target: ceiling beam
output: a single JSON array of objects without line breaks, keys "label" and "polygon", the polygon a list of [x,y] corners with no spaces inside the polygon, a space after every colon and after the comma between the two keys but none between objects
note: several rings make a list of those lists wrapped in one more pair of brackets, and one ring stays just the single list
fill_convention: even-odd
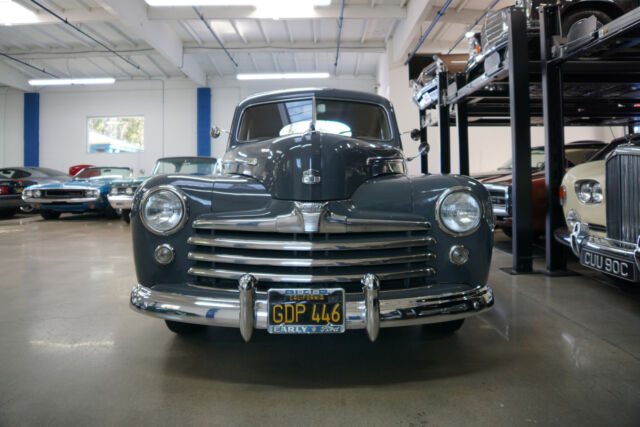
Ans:
[{"label": "ceiling beam", "polygon": [[[407,4],[406,11],[406,19],[400,22],[396,28],[392,36],[391,43],[392,48],[391,57],[392,62],[396,64],[405,60],[409,52],[413,47],[419,37],[422,23],[426,20],[426,18],[431,11],[436,0],[412,0]],[[374,9],[368,8],[371,10],[377,10],[378,6]]]},{"label": "ceiling beam", "polygon": [[4,85],[12,87],[20,90],[27,91],[31,91],[35,90],[28,84],[28,78],[23,74],[12,67],[2,60],[0,63],[0,85]]},{"label": "ceiling beam", "polygon": [[[104,0],[114,14],[121,18],[138,36],[144,40],[166,59],[170,63],[178,68],[188,77],[197,84],[202,86],[206,84],[206,73],[192,56],[185,55],[182,42],[178,36],[164,23],[150,21],[147,16],[147,9],[142,0]],[[190,17],[194,19],[193,9]]]},{"label": "ceiling beam", "polygon": [[[366,5],[347,5],[344,9],[344,19],[405,19],[407,16],[407,9],[396,6],[384,5],[377,5],[374,9]],[[213,7],[200,7],[199,9],[206,19],[273,19],[270,17],[261,16],[259,12],[253,7]],[[180,6],[178,7],[157,7],[148,9],[148,16],[150,20],[175,20],[194,19],[193,11],[190,7]],[[310,16],[305,16],[304,18],[338,19],[340,16],[340,6],[328,6],[326,7],[316,7]]]},{"label": "ceiling beam", "polygon": [[[484,13],[484,10],[468,9],[463,9],[459,11],[452,9],[447,9],[446,13],[440,18],[439,23],[450,24],[472,25],[478,17]],[[432,7],[425,20],[430,22],[434,20],[441,7]]]},{"label": "ceiling beam", "polygon": [[[231,52],[238,53],[291,52],[302,50],[306,52],[335,52],[336,40],[328,40],[315,43],[311,41],[296,41],[292,43],[284,41],[270,43],[260,42],[231,42],[225,43],[225,48]],[[113,57],[112,53],[98,49],[90,51],[84,48],[76,49],[49,49],[45,52],[31,52],[27,49],[6,51],[5,53],[23,60],[44,60],[93,57]],[[341,52],[360,52],[381,53],[385,52],[385,44],[381,41],[367,41],[363,43],[359,41],[341,41]],[[183,54],[208,54],[224,52],[218,43],[211,41],[201,43],[193,42],[185,43],[182,49]],[[117,46],[113,49],[127,56],[145,55],[154,52],[153,46],[140,44],[136,49],[124,46]],[[454,42],[448,42],[449,47]]]},{"label": "ceiling beam", "polygon": [[[105,22],[115,21],[118,19],[106,10],[102,8],[97,7],[89,10],[83,8],[71,9],[65,9],[59,13],[66,19],[71,23]],[[22,23],[16,23],[11,26],[22,26],[42,24],[61,23],[58,19],[45,11],[40,9],[34,11],[38,22]]]}]

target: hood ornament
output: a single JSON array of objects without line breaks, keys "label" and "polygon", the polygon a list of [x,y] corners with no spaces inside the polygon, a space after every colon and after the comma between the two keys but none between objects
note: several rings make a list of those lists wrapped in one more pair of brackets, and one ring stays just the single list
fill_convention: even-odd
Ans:
[{"label": "hood ornament", "polygon": [[317,170],[312,169],[308,169],[308,170],[303,171],[302,183],[310,185],[317,184],[321,182],[321,175],[319,171]]}]

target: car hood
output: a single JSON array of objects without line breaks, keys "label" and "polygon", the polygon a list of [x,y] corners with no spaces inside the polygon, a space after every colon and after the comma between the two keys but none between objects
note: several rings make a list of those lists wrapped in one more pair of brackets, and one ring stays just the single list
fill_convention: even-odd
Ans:
[{"label": "car hood", "polygon": [[275,199],[306,201],[322,201],[347,199],[364,182],[370,178],[379,174],[372,165],[382,159],[403,159],[402,152],[397,148],[383,143],[318,132],[310,132],[303,134],[291,135],[259,142],[241,144],[227,152],[220,162],[220,168],[223,173],[250,176],[260,181]]}]

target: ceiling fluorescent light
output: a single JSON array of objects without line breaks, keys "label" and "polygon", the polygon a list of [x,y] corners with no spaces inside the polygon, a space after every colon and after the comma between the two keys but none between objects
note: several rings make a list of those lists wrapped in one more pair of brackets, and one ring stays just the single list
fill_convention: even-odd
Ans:
[{"label": "ceiling fluorescent light", "polygon": [[92,85],[111,84],[115,83],[115,78],[76,78],[74,79],[39,79],[29,80],[29,84],[32,86],[53,86],[76,85]]},{"label": "ceiling fluorescent light", "polygon": [[158,7],[201,6],[217,6],[232,7],[234,6],[273,7],[273,5],[279,5],[283,4],[288,6],[301,5],[308,5],[313,7],[320,6],[328,6],[331,4],[331,0],[145,0],[149,6]]},{"label": "ceiling fluorescent light", "polygon": [[324,79],[330,77],[330,73],[321,73],[275,73],[253,74],[237,74],[236,76],[238,80],[262,80],[285,79]]},{"label": "ceiling fluorescent light", "polygon": [[9,0],[0,0],[0,24],[8,26],[18,24],[27,24],[39,22],[37,15],[32,11],[21,5]]}]

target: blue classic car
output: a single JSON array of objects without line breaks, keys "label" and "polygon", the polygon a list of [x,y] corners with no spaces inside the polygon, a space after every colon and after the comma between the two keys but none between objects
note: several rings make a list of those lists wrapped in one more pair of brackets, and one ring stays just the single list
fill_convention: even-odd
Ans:
[{"label": "blue classic car", "polygon": [[[213,173],[216,163],[216,159],[211,157],[201,157],[187,156],[185,157],[168,157],[158,159],[152,171],[151,176],[173,173],[196,175],[208,175]],[[121,216],[125,222],[129,223],[130,219],[130,212],[133,201],[133,196],[138,187],[149,177],[140,177],[114,181],[108,197],[111,207],[122,213]]]},{"label": "blue classic car", "polygon": [[103,212],[108,218],[117,218],[117,213],[108,203],[107,196],[114,180],[132,177],[132,169],[125,167],[90,167],[84,169],[74,176],[72,180],[61,184],[49,184],[28,186],[23,192],[22,199],[39,209],[42,217],[47,220],[58,218],[63,212],[80,213],[91,211]]},{"label": "blue classic car", "polygon": [[138,312],[164,319],[170,331],[189,334],[207,325],[238,328],[243,338],[249,341],[255,328],[274,334],[341,333],[348,329],[365,329],[371,341],[376,339],[380,328],[430,324],[440,331],[453,332],[462,326],[464,318],[488,311],[493,305],[493,292],[487,283],[493,243],[493,212],[488,192],[477,180],[457,175],[408,176],[393,108],[387,99],[372,94],[332,89],[301,89],[257,95],[246,99],[236,108],[226,153],[211,176],[163,175],[150,178],[135,193],[131,216],[134,255],[138,282],[131,291],[130,304]]}]

